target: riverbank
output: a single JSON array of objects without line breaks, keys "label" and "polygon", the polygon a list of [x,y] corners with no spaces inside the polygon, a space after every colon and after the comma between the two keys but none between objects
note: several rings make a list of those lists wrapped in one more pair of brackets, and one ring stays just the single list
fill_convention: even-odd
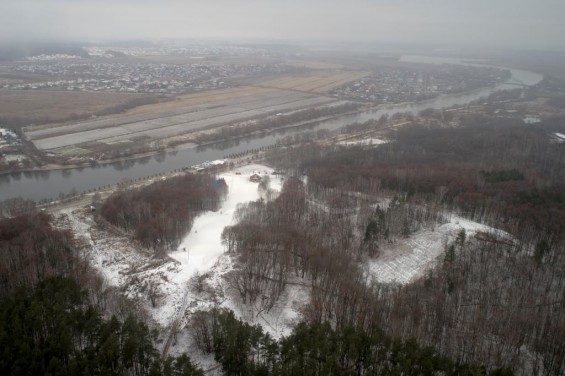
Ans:
[{"label": "riverbank", "polygon": [[166,154],[173,153],[189,149],[205,148],[249,138],[258,137],[281,131],[302,127],[313,126],[319,123],[344,116],[358,114],[367,111],[367,107],[360,110],[350,111],[338,114],[287,125],[275,128],[260,130],[244,134],[240,136],[221,139],[203,143],[185,142],[176,145],[142,153],[136,153],[112,159],[95,161],[95,164],[91,161],[86,161],[80,165],[76,163],[67,165],[51,163],[41,167],[26,169],[22,169],[7,171],[0,171],[0,175],[19,173],[47,171],[63,170],[84,168],[100,166],[140,159],[143,158],[156,156],[160,154]]}]

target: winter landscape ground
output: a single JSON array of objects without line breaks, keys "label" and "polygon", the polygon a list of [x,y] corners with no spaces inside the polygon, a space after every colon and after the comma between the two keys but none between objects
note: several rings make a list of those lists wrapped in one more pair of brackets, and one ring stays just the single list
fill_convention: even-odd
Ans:
[{"label": "winter landscape ground", "polygon": [[[262,165],[247,165],[219,175],[228,183],[229,194],[217,212],[207,212],[196,219],[191,230],[186,236],[176,251],[169,253],[169,259],[155,260],[151,254],[136,246],[123,234],[110,234],[98,228],[87,209],[64,209],[59,214],[61,224],[74,232],[84,243],[83,255],[103,276],[109,287],[117,288],[138,305],[159,326],[170,330],[174,326],[185,327],[193,312],[214,307],[225,307],[231,309],[248,322],[261,324],[267,332],[276,338],[290,333],[292,325],[299,315],[298,308],[308,300],[308,288],[298,282],[287,289],[286,293],[269,313],[260,312],[241,303],[227,281],[227,277],[233,269],[232,259],[224,253],[224,247],[221,242],[221,234],[225,226],[233,224],[233,216],[239,204],[262,199],[257,183],[249,181],[250,175],[257,174],[263,176],[272,174],[273,169]],[[283,178],[272,177],[270,187],[274,195],[280,190]],[[182,341],[191,341],[182,331],[177,337]],[[151,305],[150,293],[156,296],[155,307]],[[169,351],[175,353],[175,345]],[[182,346],[182,352],[187,348]]]},{"label": "winter landscape ground", "polygon": [[[169,253],[167,259],[155,259],[152,254],[135,244],[127,235],[102,229],[94,220],[89,209],[63,209],[58,214],[60,227],[71,229],[83,244],[83,255],[95,269],[99,271],[108,287],[116,289],[136,304],[137,308],[148,316],[154,324],[163,329],[163,351],[172,354],[180,353],[191,347],[192,339],[186,329],[194,312],[219,307],[231,309],[243,320],[253,324],[258,324],[274,338],[290,335],[294,324],[300,320],[300,308],[309,301],[311,287],[306,280],[296,279],[287,284],[285,291],[272,309],[266,312],[253,305],[243,304],[236,291],[230,284],[230,274],[234,269],[234,258],[226,253],[220,237],[224,228],[236,222],[234,215],[239,205],[247,202],[267,199],[265,192],[258,189],[258,184],[249,180],[251,175],[270,176],[269,198],[274,199],[284,183],[284,176],[272,175],[273,169],[263,165],[251,164],[219,174],[228,184],[229,193],[218,211],[209,211],[197,217],[190,231],[182,241],[177,250]],[[479,232],[495,232],[490,227],[452,215],[441,225],[419,231],[408,238],[389,244],[378,256],[367,261],[365,267],[368,279],[383,283],[406,284],[424,275],[426,271],[434,267],[442,257],[446,244],[451,243],[463,228],[469,237]],[[210,356],[205,356],[195,349],[192,355],[205,369],[217,365]],[[371,140],[366,144],[378,144],[380,140]]]}]

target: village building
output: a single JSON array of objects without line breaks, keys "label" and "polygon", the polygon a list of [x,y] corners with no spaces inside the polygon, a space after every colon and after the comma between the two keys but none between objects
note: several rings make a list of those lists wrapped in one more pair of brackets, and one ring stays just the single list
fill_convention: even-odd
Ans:
[{"label": "village building", "polygon": [[258,174],[253,174],[249,179],[251,182],[260,183],[262,179]]}]

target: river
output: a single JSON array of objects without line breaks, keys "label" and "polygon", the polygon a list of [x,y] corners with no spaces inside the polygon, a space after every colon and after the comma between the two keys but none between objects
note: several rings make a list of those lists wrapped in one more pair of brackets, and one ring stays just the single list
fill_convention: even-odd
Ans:
[{"label": "river", "polygon": [[[463,105],[491,94],[496,91],[517,88],[516,84],[530,86],[538,83],[544,78],[540,74],[524,70],[510,69],[511,77],[505,82],[491,88],[486,88],[463,94],[443,95],[433,99],[416,103],[386,106],[380,109],[343,116],[319,123],[313,127],[299,128],[290,128],[285,130],[267,134],[261,137],[254,136],[227,143],[221,143],[206,147],[198,147],[129,160],[93,167],[87,167],[72,169],[22,172],[0,175],[0,201],[11,198],[18,197],[35,200],[57,197],[61,193],[67,193],[73,191],[81,192],[102,186],[113,185],[125,179],[133,179],[170,171],[211,160],[219,159],[226,155],[233,154],[273,144],[287,136],[314,130],[335,130],[355,122],[364,122],[371,119],[378,119],[385,114],[390,116],[396,113],[407,112],[417,113],[426,108],[440,109],[458,105]],[[485,66],[479,62],[470,62],[457,59],[420,56],[403,56],[400,61],[437,64],[446,63]]]}]

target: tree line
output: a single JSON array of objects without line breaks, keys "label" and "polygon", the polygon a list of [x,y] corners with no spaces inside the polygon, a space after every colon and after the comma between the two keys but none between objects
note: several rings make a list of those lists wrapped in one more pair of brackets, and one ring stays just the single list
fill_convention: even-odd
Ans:
[{"label": "tree line", "polygon": [[237,138],[255,132],[262,131],[266,131],[283,127],[310,120],[313,121],[322,118],[336,115],[358,110],[361,105],[357,103],[347,103],[334,106],[330,106],[296,111],[289,114],[284,114],[270,117],[239,127],[223,127],[216,132],[200,135],[195,139],[200,143]]},{"label": "tree line", "polygon": [[141,321],[133,316],[120,320],[114,316],[106,320],[95,306],[90,305],[86,294],[72,278],[52,277],[39,281],[34,288],[20,288],[0,300],[0,347],[2,351],[0,358],[0,372],[5,375],[165,375],[175,376],[204,375],[203,371],[195,366],[185,354],[176,358],[160,359],[159,354],[155,347],[157,333],[151,330]]},{"label": "tree line", "polygon": [[484,366],[456,361],[438,353],[434,348],[419,345],[414,338],[403,340],[392,338],[377,326],[366,329],[350,326],[335,329],[329,322],[301,322],[293,330],[291,334],[276,341],[258,325],[253,326],[236,318],[231,310],[214,309],[207,312],[197,312],[192,320],[193,334],[198,347],[205,353],[212,353],[226,375],[437,375],[513,375],[510,369],[495,369],[488,373]]}]

